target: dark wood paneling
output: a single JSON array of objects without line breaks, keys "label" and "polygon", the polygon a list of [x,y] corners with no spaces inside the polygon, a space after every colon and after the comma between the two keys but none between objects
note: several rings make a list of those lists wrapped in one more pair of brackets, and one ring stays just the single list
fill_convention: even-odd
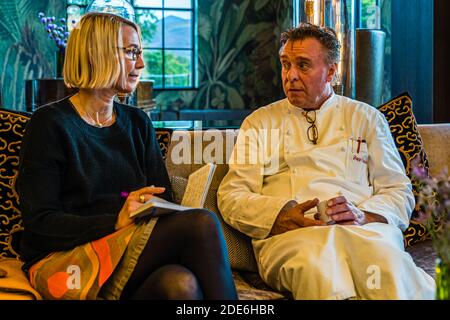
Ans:
[{"label": "dark wood paneling", "polygon": [[450,40],[450,1],[446,0],[435,0],[434,3],[434,109],[433,118],[434,122],[450,122]]},{"label": "dark wood paneling", "polygon": [[433,120],[433,61],[433,0],[392,0],[392,96],[395,96],[405,91],[409,92],[413,100],[413,111],[419,123],[431,123]]}]

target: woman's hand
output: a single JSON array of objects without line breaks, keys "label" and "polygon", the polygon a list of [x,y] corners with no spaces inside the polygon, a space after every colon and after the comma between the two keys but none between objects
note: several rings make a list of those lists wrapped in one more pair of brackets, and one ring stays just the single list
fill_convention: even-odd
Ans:
[{"label": "woman's hand", "polygon": [[159,194],[165,191],[165,187],[157,187],[152,186],[148,187],[145,187],[129,193],[123,206],[119,214],[116,222],[115,229],[116,230],[123,228],[133,223],[133,219],[130,217],[130,213],[136,210],[140,207],[146,202],[151,199],[154,194]]}]

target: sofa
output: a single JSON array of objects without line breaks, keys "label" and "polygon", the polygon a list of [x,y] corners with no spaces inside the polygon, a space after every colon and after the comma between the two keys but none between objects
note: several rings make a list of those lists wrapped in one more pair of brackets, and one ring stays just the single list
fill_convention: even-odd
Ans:
[{"label": "sofa", "polygon": [[[242,299],[262,300],[271,299],[291,299],[289,293],[276,291],[268,287],[259,277],[250,238],[234,229],[224,222],[217,207],[216,194],[220,183],[228,169],[226,162],[232,151],[233,146],[239,130],[208,130],[204,131],[174,131],[167,154],[166,165],[174,188],[175,200],[179,202],[182,198],[189,174],[203,166],[206,162],[213,161],[218,164],[206,199],[205,207],[216,213],[222,223],[230,260],[239,296]],[[425,124],[418,127],[428,159],[430,174],[435,175],[441,172],[446,165],[450,169],[450,147],[442,147],[443,140],[448,146],[450,139],[450,124]],[[421,224],[412,220],[409,229],[404,232],[406,251],[410,253],[417,265],[422,268],[429,274],[434,277],[435,273],[435,262],[436,256],[430,238]],[[203,151],[203,160],[198,156]],[[189,157],[183,152],[187,152]]]},{"label": "sofa", "polygon": [[[205,207],[216,213],[221,220],[238,294],[240,299],[249,300],[290,299],[290,294],[283,292],[278,292],[268,287],[258,275],[250,238],[232,228],[223,221],[217,208],[216,194],[218,187],[228,168],[226,163],[231,153],[238,131],[230,130],[180,131],[158,130],[157,135],[166,163],[174,191],[175,200],[179,202],[183,194],[189,174],[201,167],[204,163],[213,161],[218,164],[206,201]],[[0,299],[40,299],[39,295],[30,285],[21,269],[22,262],[15,248],[15,234],[22,230],[20,214],[14,184],[18,163],[18,154],[25,126],[29,115],[0,109],[0,270]],[[436,174],[445,166],[450,167],[450,149],[447,144],[450,139],[450,124],[418,125],[418,128],[427,154],[431,175]],[[412,227],[405,234],[405,245],[417,264],[434,277],[434,263],[435,255],[428,237],[424,229],[413,227],[421,224],[412,221]],[[411,234],[415,237],[415,241],[406,241]],[[199,154],[198,143],[202,146]],[[448,147],[443,147],[444,142]]]}]

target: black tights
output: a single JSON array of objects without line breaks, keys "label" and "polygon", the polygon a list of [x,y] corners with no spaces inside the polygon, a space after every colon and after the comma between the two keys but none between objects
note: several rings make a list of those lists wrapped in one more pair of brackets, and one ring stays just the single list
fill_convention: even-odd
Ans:
[{"label": "black tights", "polygon": [[236,289],[233,281],[225,243],[220,224],[216,216],[208,210],[196,209],[159,217],[152,233],[122,294],[122,299],[175,299],[180,300],[203,299],[237,299]]}]

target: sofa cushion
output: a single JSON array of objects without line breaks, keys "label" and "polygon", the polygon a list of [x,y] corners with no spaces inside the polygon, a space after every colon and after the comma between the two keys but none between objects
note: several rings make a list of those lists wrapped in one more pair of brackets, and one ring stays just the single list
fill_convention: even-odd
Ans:
[{"label": "sofa cushion", "polygon": [[413,159],[418,159],[419,166],[428,170],[429,166],[427,156],[424,149],[422,139],[418,129],[417,123],[413,113],[412,100],[408,93],[405,92],[378,107],[378,110],[383,113],[389,125],[395,143],[402,159],[406,172],[412,183],[413,191],[416,201],[416,206],[413,212],[409,227],[405,230],[404,234],[405,246],[409,246],[419,242],[431,238],[424,225],[416,220],[420,208],[417,204],[417,199],[419,187],[418,181],[412,175],[411,167]]},{"label": "sofa cushion", "polygon": [[41,299],[40,295],[37,291],[32,288],[25,274],[21,269],[23,262],[14,258],[0,258],[0,270],[4,270],[3,276],[0,276],[0,300],[28,300]]},{"label": "sofa cushion", "polygon": [[448,146],[448,141],[450,141],[450,123],[439,123],[437,124],[420,124],[418,127],[420,133],[427,153],[429,164],[429,174],[432,176],[436,176],[442,173],[445,168],[450,169],[450,149]]},{"label": "sofa cushion", "polygon": [[[205,131],[175,131],[168,151],[169,155],[166,160],[166,166],[172,181],[172,187],[174,191],[174,199],[180,203],[183,196],[189,174],[203,166],[206,161],[211,162],[215,162],[217,165],[205,203],[206,208],[217,214],[222,226],[232,268],[247,271],[257,271],[257,267],[250,238],[227,224],[223,219],[217,207],[217,191],[222,180],[228,170],[228,159],[231,154],[237,135],[237,130],[207,130]],[[212,157],[204,157],[207,152],[212,152]],[[211,148],[218,143],[224,147]],[[202,157],[197,160],[196,155]]]},{"label": "sofa cushion", "polygon": [[165,161],[167,154],[169,147],[173,130],[168,128],[155,128],[156,138],[159,144],[161,151],[162,156]]},{"label": "sofa cushion", "polygon": [[22,225],[22,221],[19,209],[19,200],[14,185],[18,170],[20,147],[26,124],[30,118],[30,114],[16,111],[7,110],[0,108],[0,204],[0,258],[10,257],[17,258],[20,256],[14,248],[13,234],[17,234],[23,230]]},{"label": "sofa cushion", "polygon": [[170,180],[172,188],[173,196],[173,201],[178,204],[181,204],[187,185],[188,179],[183,177],[177,176],[170,176]]},{"label": "sofa cushion", "polygon": [[221,223],[228,251],[231,267],[235,269],[246,271],[251,271],[255,272],[258,271],[253,249],[250,238],[246,235],[237,230],[224,221],[222,216],[219,212],[217,204],[217,195],[218,187],[210,188],[210,189],[207,195],[205,203],[205,208],[208,209],[216,214]]},{"label": "sofa cushion", "polygon": [[[257,267],[250,238],[232,227],[225,222],[219,212],[217,205],[217,193],[218,185],[212,184],[209,190],[206,198],[204,207],[209,210],[215,213],[221,223],[228,252],[230,264],[233,269],[256,272],[257,271]],[[181,203],[187,184],[188,179],[180,176],[170,176],[171,181],[174,201],[177,203]],[[213,179],[220,175],[220,170],[214,174]]]}]

